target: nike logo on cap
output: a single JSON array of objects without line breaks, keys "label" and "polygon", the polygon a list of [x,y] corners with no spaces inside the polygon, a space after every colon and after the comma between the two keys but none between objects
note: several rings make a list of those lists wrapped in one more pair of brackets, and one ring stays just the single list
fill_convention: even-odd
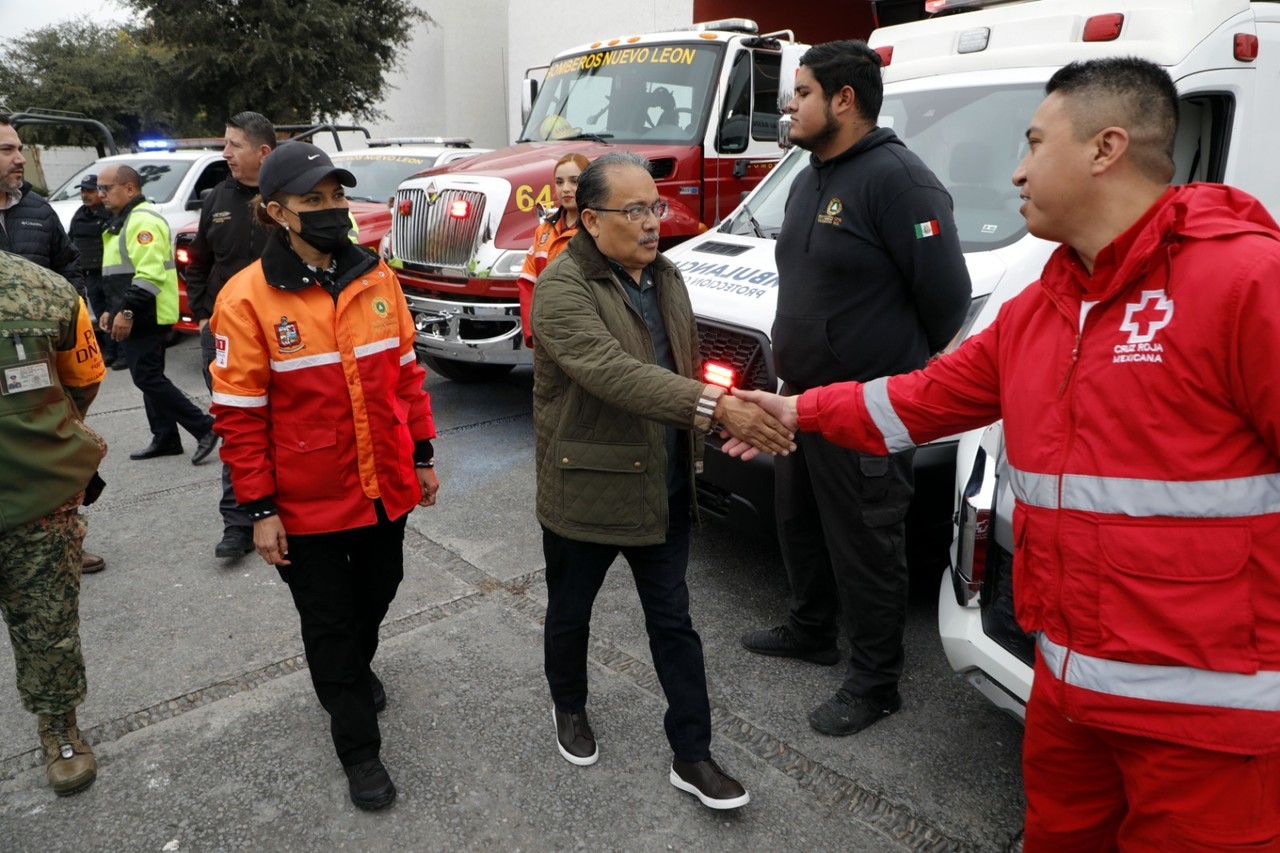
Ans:
[{"label": "nike logo on cap", "polygon": [[320,155],[316,154],[318,155],[311,155],[306,158],[309,160],[313,160],[319,157]]}]

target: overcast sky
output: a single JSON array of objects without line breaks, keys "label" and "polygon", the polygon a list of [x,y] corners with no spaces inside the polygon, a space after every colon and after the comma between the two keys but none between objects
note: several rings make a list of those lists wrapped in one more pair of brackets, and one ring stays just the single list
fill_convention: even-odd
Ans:
[{"label": "overcast sky", "polygon": [[87,19],[102,23],[110,21],[124,21],[129,15],[129,10],[114,0],[0,0],[0,21],[4,21],[4,30],[0,37],[11,38],[20,36],[31,30],[74,19]]}]

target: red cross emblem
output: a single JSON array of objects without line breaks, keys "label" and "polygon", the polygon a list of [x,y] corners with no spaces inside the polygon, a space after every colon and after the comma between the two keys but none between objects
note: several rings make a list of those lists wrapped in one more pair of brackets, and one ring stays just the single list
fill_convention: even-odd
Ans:
[{"label": "red cross emblem", "polygon": [[1143,291],[1138,302],[1127,304],[1125,318],[1119,329],[1130,333],[1128,343],[1134,344],[1151,342],[1157,332],[1170,323],[1174,313],[1174,304],[1165,294],[1163,290]]}]

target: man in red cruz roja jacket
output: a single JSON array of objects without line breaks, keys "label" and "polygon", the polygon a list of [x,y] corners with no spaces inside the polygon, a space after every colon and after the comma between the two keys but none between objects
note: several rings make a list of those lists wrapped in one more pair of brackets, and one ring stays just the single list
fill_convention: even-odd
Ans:
[{"label": "man in red cruz roja jacket", "polygon": [[1169,187],[1178,93],[1163,68],[1135,59],[1103,59],[1069,65],[1055,74],[1027,132],[1029,151],[1015,174],[1030,232],[1061,243],[1037,283],[1003,306],[992,326],[921,371],[872,381],[825,386],[791,398],[734,391],[832,442],[874,453],[899,450],[1002,419],[1014,493],[1015,607],[1020,627],[1038,635],[1035,680],[1027,711],[1023,761],[1027,800],[1026,851],[1280,849],[1280,228],[1256,199],[1216,183]]}]

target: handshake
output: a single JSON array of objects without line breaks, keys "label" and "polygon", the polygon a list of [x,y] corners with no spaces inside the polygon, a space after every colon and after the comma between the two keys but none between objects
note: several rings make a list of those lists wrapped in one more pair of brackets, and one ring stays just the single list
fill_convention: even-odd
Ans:
[{"label": "handshake", "polygon": [[795,448],[794,435],[798,422],[795,397],[784,397],[764,391],[733,389],[719,397],[713,418],[721,425],[721,437],[726,439],[723,449],[729,456],[747,461],[753,458],[761,452],[786,455]]}]

